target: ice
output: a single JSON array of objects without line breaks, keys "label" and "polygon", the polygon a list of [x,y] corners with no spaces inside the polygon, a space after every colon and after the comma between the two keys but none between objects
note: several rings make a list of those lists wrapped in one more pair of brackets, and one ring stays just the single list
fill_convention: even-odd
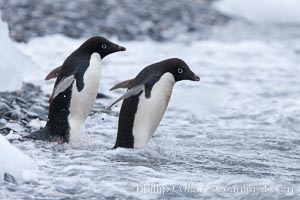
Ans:
[{"label": "ice", "polygon": [[32,158],[25,154],[17,148],[8,142],[5,137],[0,134],[0,164],[1,162],[0,169],[0,182],[4,180],[3,179],[4,173],[8,173],[14,177],[17,181],[21,181],[25,179],[27,179],[29,173],[28,171],[34,170],[34,172],[38,168],[36,164]]},{"label": "ice", "polygon": [[[8,28],[6,23],[0,20],[0,45],[1,43],[0,56],[1,61],[0,64],[0,91],[13,91],[21,88],[23,82],[28,80],[28,78],[36,76],[39,72],[39,67],[29,58],[31,57],[26,56],[17,49],[14,44],[9,37],[8,32]],[[0,15],[1,17],[1,12]]]},{"label": "ice", "polygon": [[247,20],[257,23],[263,23],[286,24],[300,24],[300,1],[296,0],[252,0],[248,1],[236,0],[220,0],[215,3],[215,8],[219,11],[225,14],[236,17],[241,17]]}]

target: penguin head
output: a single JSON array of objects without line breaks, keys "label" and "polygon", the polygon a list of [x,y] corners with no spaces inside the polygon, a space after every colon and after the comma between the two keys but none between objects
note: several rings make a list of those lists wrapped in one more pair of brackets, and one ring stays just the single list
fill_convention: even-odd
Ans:
[{"label": "penguin head", "polygon": [[163,61],[167,67],[167,71],[165,72],[171,72],[174,77],[176,82],[179,81],[183,80],[200,81],[200,77],[195,74],[184,61],[178,58],[174,58],[170,59]]},{"label": "penguin head", "polygon": [[94,52],[99,53],[102,59],[106,56],[112,53],[114,53],[120,51],[125,51],[126,49],[126,48],[113,43],[107,39],[103,37],[97,36],[95,36],[90,38],[81,45],[78,50],[89,54],[96,53]]}]

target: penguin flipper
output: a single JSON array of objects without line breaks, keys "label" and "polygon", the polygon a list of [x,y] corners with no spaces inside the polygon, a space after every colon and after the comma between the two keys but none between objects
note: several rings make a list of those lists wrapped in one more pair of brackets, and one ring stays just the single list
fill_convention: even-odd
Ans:
[{"label": "penguin flipper", "polygon": [[59,93],[60,93],[64,91],[69,87],[70,87],[74,80],[75,80],[75,76],[73,75],[71,75],[67,77],[62,79],[55,87],[53,90],[53,92],[49,100],[50,103]]},{"label": "penguin flipper", "polygon": [[113,86],[110,90],[110,91],[120,88],[129,88],[131,84],[134,79],[128,79],[130,80],[126,80],[119,83]]},{"label": "penguin flipper", "polygon": [[144,90],[144,84],[139,84],[141,85],[138,85],[128,90],[128,91],[115,101],[109,106],[105,109],[107,110],[110,110],[112,106],[113,106],[117,103],[122,100],[138,94]]},{"label": "penguin flipper", "polygon": [[[156,75],[151,75],[153,76],[148,77],[144,82],[131,88],[124,94],[109,106],[105,109],[108,110],[110,110],[112,106],[113,106],[117,103],[122,100],[138,94],[145,90],[146,99],[147,98],[149,98],[151,94],[151,90],[154,84],[159,80],[160,76]],[[130,80],[130,84],[132,84],[134,79],[132,80]]]},{"label": "penguin flipper", "polygon": [[45,78],[45,80],[49,80],[57,77],[59,73],[61,70],[62,66],[59,66],[57,67],[50,72]]}]

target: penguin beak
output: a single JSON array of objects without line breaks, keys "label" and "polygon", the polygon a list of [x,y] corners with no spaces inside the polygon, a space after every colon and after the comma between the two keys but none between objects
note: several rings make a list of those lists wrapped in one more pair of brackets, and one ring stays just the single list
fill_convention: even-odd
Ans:
[{"label": "penguin beak", "polygon": [[200,81],[200,77],[195,74],[193,74],[192,81]]},{"label": "penguin beak", "polygon": [[126,48],[122,46],[117,45],[118,52],[119,51],[126,51]]}]

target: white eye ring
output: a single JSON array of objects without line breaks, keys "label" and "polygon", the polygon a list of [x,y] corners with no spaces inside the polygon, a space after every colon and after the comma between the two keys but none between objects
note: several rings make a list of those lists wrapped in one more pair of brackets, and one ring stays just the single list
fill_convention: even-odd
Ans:
[{"label": "white eye ring", "polygon": [[177,70],[179,74],[182,74],[184,70],[182,68],[178,68]]},{"label": "white eye ring", "polygon": [[106,49],[107,47],[107,45],[106,44],[102,44],[101,47],[102,49]]}]

